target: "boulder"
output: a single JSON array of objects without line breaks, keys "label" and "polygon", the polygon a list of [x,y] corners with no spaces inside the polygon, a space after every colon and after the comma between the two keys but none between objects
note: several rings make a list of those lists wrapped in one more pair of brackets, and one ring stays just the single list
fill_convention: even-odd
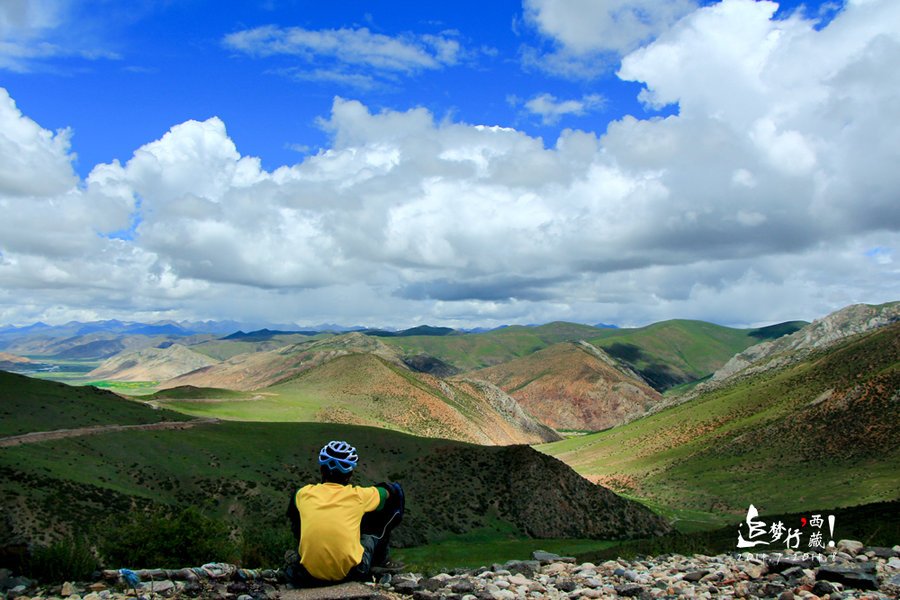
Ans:
[{"label": "boulder", "polygon": [[852,587],[857,589],[878,590],[878,581],[875,572],[875,565],[871,564],[861,564],[861,565],[849,567],[843,567],[826,565],[819,568],[816,573],[816,578],[817,582],[822,580],[834,583],[841,583],[848,587]]},{"label": "boulder", "polygon": [[864,544],[862,542],[853,540],[845,540],[840,540],[837,544],[837,550],[841,552],[845,552],[851,556],[855,556],[864,548]]}]

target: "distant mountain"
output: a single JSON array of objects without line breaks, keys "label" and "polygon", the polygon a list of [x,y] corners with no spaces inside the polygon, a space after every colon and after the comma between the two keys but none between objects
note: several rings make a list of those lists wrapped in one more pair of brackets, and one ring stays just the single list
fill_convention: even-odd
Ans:
[{"label": "distant mountain", "polygon": [[186,373],[218,363],[219,362],[179,344],[172,344],[162,348],[147,348],[131,353],[120,353],[106,360],[98,367],[88,373],[86,377],[99,380],[134,381],[165,381]]},{"label": "distant mountain", "polygon": [[661,400],[661,395],[629,368],[620,364],[607,354],[584,341],[559,343],[525,356],[496,366],[467,373],[463,377],[490,381],[512,396],[531,414],[547,425],[559,430],[596,431],[618,425],[642,415]]},{"label": "distant mountain", "polygon": [[43,335],[23,337],[12,340],[5,345],[7,351],[22,355],[62,360],[100,360],[109,358],[121,352],[132,352],[142,349],[157,346],[166,341],[188,344],[195,344],[211,338],[208,334],[187,335],[157,334],[120,334],[96,331],[90,333],[57,337]]},{"label": "distant mountain", "polygon": [[362,333],[373,336],[382,337],[399,337],[422,336],[442,336],[458,334],[461,333],[451,328],[441,327],[435,327],[424,325],[400,331],[390,331],[379,329],[371,329],[363,330]]},{"label": "distant mountain", "polygon": [[[280,345],[274,349],[262,351],[253,351],[231,357],[219,363],[190,372],[165,382],[164,387],[174,387],[186,385],[244,390],[257,390],[291,378],[306,370],[339,356],[360,353],[374,354],[398,365],[403,365],[402,355],[397,349],[384,343],[380,339],[353,332],[323,339],[305,340],[296,344]],[[205,352],[199,345],[198,350]]]},{"label": "distant mountain", "polygon": [[298,335],[305,336],[316,336],[321,332],[315,331],[300,331],[272,330],[266,328],[246,333],[240,330],[220,339],[225,340],[258,341],[270,340],[278,336]]}]

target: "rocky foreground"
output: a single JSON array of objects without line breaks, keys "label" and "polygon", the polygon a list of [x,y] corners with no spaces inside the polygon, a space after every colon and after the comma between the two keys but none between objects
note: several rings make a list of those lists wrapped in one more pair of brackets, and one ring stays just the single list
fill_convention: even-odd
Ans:
[{"label": "rocky foreground", "polygon": [[129,600],[136,597],[146,600],[192,598],[207,600],[426,600],[592,600],[627,598],[642,600],[668,599],[723,600],[739,598],[774,598],[778,600],[876,600],[900,598],[900,545],[889,548],[864,547],[859,541],[841,541],[836,551],[828,555],[795,553],[700,555],[668,555],[631,560],[617,559],[598,564],[585,563],[539,551],[528,561],[512,561],[472,570],[457,570],[428,577],[412,573],[384,575],[378,583],[348,584],[310,590],[295,590],[280,581],[278,572],[242,571],[238,569],[206,569],[210,577],[192,576],[183,581],[164,580],[142,581],[127,589],[120,577],[113,581],[45,587],[38,586],[35,582],[0,573],[0,600]]}]

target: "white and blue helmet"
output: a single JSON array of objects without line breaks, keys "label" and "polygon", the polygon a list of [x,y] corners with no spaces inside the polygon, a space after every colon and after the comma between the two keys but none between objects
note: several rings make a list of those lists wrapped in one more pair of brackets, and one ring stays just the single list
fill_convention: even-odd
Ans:
[{"label": "white and blue helmet", "polygon": [[321,449],[319,456],[319,464],[326,467],[331,470],[336,470],[345,473],[351,472],[355,467],[358,460],[358,456],[355,448],[343,441],[331,441]]}]

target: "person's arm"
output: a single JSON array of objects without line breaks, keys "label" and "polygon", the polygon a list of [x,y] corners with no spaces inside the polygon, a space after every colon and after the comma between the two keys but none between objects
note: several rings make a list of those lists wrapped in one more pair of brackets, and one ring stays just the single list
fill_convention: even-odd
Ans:
[{"label": "person's arm", "polygon": [[290,496],[289,503],[286,512],[286,517],[291,521],[291,530],[296,540],[299,541],[301,534],[301,520],[300,515],[295,503],[296,491]]}]

